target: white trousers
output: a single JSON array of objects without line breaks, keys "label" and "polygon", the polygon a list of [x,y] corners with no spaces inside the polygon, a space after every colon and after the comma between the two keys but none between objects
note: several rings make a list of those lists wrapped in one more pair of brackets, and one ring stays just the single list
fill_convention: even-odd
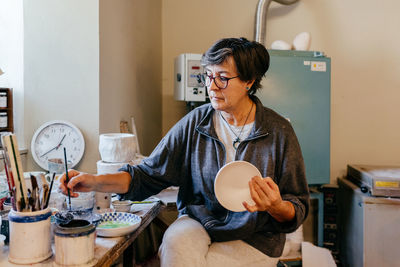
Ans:
[{"label": "white trousers", "polygon": [[279,258],[273,258],[266,255],[244,242],[240,240],[224,242],[216,242],[212,243],[208,234],[201,224],[195,220],[187,216],[182,216],[169,226],[164,235],[162,243],[159,250],[159,254],[161,267],[222,267],[237,267],[241,266],[250,267],[276,267]]}]

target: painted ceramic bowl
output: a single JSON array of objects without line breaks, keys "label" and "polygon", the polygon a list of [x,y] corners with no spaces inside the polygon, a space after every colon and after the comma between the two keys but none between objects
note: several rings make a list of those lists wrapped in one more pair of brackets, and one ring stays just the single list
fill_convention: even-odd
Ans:
[{"label": "painted ceramic bowl", "polygon": [[141,222],[141,218],[134,214],[123,212],[110,212],[102,214],[102,218],[100,222],[97,227],[97,235],[105,237],[114,237],[121,236],[129,234],[135,230],[140,226]]}]

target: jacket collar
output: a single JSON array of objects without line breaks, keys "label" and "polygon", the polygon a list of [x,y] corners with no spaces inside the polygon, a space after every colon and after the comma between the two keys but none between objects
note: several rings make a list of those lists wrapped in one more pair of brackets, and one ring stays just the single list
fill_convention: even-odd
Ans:
[{"label": "jacket collar", "polygon": [[[256,105],[256,111],[254,125],[252,130],[249,136],[248,135],[248,139],[252,139],[256,138],[260,136],[268,135],[269,130],[268,129],[266,121],[268,121],[265,115],[264,111],[264,107],[259,98],[253,95],[254,96],[249,96]],[[213,123],[213,115],[215,112],[211,104],[209,104],[205,113],[204,118],[200,121],[196,127],[196,130],[201,133],[218,140],[218,139]]]}]

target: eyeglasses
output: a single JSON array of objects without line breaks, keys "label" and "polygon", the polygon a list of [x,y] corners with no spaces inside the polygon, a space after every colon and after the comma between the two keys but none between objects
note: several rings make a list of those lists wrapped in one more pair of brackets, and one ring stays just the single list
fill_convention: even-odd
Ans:
[{"label": "eyeglasses", "polygon": [[238,76],[227,78],[229,77],[216,76],[214,77],[205,73],[202,74],[200,74],[200,78],[203,84],[207,87],[211,86],[212,81],[214,80],[215,85],[220,89],[225,89],[228,85],[229,80],[240,77]]}]

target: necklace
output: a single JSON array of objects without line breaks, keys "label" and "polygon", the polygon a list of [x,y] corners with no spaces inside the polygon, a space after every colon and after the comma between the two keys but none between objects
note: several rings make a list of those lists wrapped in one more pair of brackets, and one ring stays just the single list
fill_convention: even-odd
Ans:
[{"label": "necklace", "polygon": [[231,131],[236,137],[232,144],[235,150],[236,150],[241,141],[240,137],[248,119],[251,112],[253,108],[253,102],[251,108],[247,115],[246,119],[238,135],[236,133],[231,127],[230,125],[222,115],[220,111],[219,113],[222,118],[226,123]]}]

